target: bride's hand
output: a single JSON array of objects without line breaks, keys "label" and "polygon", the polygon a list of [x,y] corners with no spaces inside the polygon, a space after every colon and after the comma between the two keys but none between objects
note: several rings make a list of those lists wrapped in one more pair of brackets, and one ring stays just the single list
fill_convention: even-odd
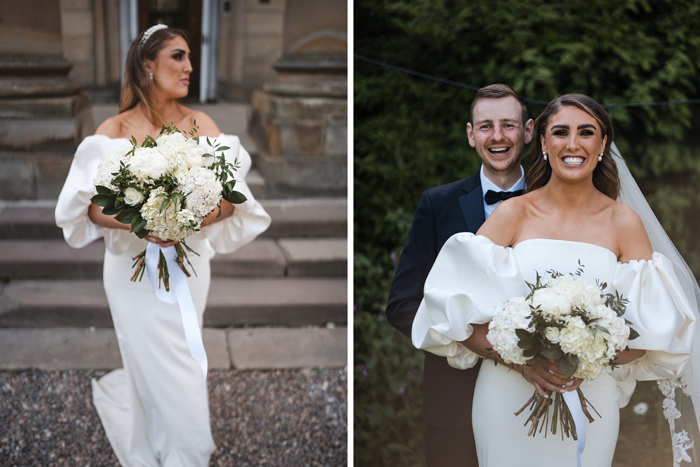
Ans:
[{"label": "bride's hand", "polygon": [[577,389],[583,381],[582,379],[573,379],[568,377],[561,372],[556,361],[540,359],[532,359],[525,365],[520,366],[523,377],[534,386],[539,395],[543,397],[548,397],[545,390],[555,391],[560,393]]},{"label": "bride's hand", "polygon": [[154,243],[163,248],[164,248],[175,245],[180,242],[178,241],[168,241],[162,240],[159,238],[155,236],[150,232],[149,233],[149,234],[144,237],[145,240],[149,242]]}]

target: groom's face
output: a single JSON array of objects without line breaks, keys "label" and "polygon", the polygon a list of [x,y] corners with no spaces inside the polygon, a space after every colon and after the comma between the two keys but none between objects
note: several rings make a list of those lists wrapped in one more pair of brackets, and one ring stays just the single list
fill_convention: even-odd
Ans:
[{"label": "groom's face", "polygon": [[532,137],[533,123],[531,119],[526,122],[522,122],[522,110],[519,102],[513,97],[509,96],[504,98],[490,99],[481,99],[476,102],[472,112],[472,122],[467,124],[467,131],[470,145],[474,148],[481,159],[486,171],[496,174],[509,173],[519,167],[521,154],[525,144],[529,143]]}]

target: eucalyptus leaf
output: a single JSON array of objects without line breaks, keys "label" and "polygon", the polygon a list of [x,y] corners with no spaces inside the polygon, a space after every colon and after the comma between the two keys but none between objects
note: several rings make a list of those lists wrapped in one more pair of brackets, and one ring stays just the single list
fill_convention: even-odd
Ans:
[{"label": "eucalyptus leaf", "polygon": [[111,194],[112,195],[100,194],[92,196],[91,201],[95,204],[102,207],[113,206],[117,195]]},{"label": "eucalyptus leaf", "polygon": [[247,201],[247,197],[241,193],[236,191],[233,191],[228,194],[225,199],[231,203],[234,204],[239,204],[243,203]]}]

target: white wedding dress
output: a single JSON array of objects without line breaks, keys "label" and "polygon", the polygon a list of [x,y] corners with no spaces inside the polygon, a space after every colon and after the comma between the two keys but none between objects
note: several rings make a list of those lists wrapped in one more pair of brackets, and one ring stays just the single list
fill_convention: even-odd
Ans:
[{"label": "white wedding dress", "polygon": [[[485,237],[462,232],[450,238],[443,247],[426,281],[425,297],[418,310],[412,330],[413,343],[418,347],[446,357],[453,367],[465,369],[473,366],[479,357],[460,343],[470,337],[473,328],[469,325],[487,323],[507,300],[530,292],[524,281],[535,283],[536,272],[543,276],[552,269],[565,274],[575,272],[579,261],[584,265],[583,280],[595,284],[596,279],[609,285],[605,292],[617,291],[630,301],[624,316],[641,336],[630,342],[630,348],[647,350],[645,357],[580,385],[583,393],[602,416],[586,426],[587,443],[582,458],[583,467],[611,466],[619,428],[619,408],[627,404],[637,381],[678,377],[687,363],[692,345],[695,317],[670,263],[662,254],[654,253],[652,260],[620,264],[612,252],[600,246],[577,242],[543,239],[526,240],[511,248],[498,247]],[[529,413],[527,409],[517,418],[513,415],[533,395],[534,387],[517,372],[487,360],[481,367],[475,389],[472,418],[480,467],[553,466],[576,465],[576,441],[556,435],[529,437],[524,423]]]},{"label": "white wedding dress", "polygon": [[[56,222],[63,230],[66,241],[75,248],[80,248],[102,236],[106,244],[103,279],[124,368],[110,372],[98,381],[93,380],[93,400],[111,445],[120,463],[126,467],[139,466],[195,467],[208,465],[210,456],[215,447],[211,436],[207,387],[200,368],[188,349],[178,304],[165,304],[157,299],[146,276],[139,282],[131,282],[133,257],[144,249],[148,243],[125,230],[104,229],[90,222],[87,214],[98,164],[115,151],[130,144],[126,139],[111,139],[100,134],[86,138],[78,148],[56,207]],[[215,140],[231,149],[225,152],[228,162],[238,159],[240,167],[235,174],[236,182],[235,190],[242,192],[249,200],[236,206],[232,217],[210,225],[186,239],[187,245],[202,256],[188,255],[197,275],[187,279],[201,329],[210,281],[210,260],[216,252],[229,253],[250,242],[270,225],[270,217],[252,195],[243,179],[251,166],[251,159],[236,137],[222,134]]]}]

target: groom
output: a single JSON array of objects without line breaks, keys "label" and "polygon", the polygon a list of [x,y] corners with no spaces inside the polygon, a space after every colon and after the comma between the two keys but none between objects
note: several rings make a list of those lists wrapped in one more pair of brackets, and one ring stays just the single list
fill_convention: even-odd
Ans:
[{"label": "groom", "polygon": [[[470,177],[427,190],[422,195],[393,280],[387,306],[387,318],[392,325],[410,338],[412,324],[423,295],[424,283],[440,249],[449,237],[460,232],[476,232],[502,200],[520,193],[524,186],[524,173],[519,161],[524,145],[531,141],[534,124],[529,118],[522,98],[507,85],[493,84],[479,90],[471,104],[471,120],[467,125],[468,143],[474,147],[482,162],[481,170]],[[428,467],[465,466],[478,466],[471,420],[471,409],[475,383],[479,365],[470,370],[458,370],[449,366],[445,358],[426,352],[424,367],[424,392],[423,415],[425,423],[425,454]]]}]

